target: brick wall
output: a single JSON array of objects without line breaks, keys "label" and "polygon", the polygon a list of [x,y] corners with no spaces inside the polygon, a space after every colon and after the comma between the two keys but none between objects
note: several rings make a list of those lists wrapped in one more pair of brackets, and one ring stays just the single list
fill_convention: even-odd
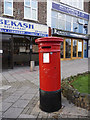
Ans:
[{"label": "brick wall", "polygon": [[0,18],[2,15],[3,12],[4,14],[4,7],[3,0],[0,0]]},{"label": "brick wall", "polygon": [[46,24],[47,20],[47,3],[45,2],[39,2],[38,5],[38,19],[39,23],[41,23]]},{"label": "brick wall", "polygon": [[24,16],[24,2],[14,2],[13,5],[13,15],[15,19],[19,20],[23,20]]},{"label": "brick wall", "polygon": [[[24,2],[14,2],[13,5],[13,16],[11,17],[12,16],[8,16],[4,15],[4,4],[2,1],[2,5],[0,2],[0,6],[3,6],[1,7],[0,8],[1,8],[0,11],[0,16],[7,17],[8,18],[12,18],[17,20],[21,20],[33,22],[37,23],[46,24],[47,20],[47,3],[45,2],[38,2],[38,20],[37,21],[29,20],[24,19]],[[0,1],[1,3],[1,0]]]},{"label": "brick wall", "polygon": [[90,2],[84,2],[84,11],[90,14]]},{"label": "brick wall", "polygon": [[1,18],[2,10],[2,4],[1,0],[0,1],[0,16]]}]

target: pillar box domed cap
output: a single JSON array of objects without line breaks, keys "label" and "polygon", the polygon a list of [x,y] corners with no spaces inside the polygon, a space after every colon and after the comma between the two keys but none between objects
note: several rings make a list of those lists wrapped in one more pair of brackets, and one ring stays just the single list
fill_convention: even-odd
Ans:
[{"label": "pillar box domed cap", "polygon": [[51,43],[52,42],[56,42],[54,43],[58,42],[59,42],[59,43],[63,41],[64,40],[60,37],[42,37],[44,38],[39,38],[34,41],[37,43],[37,44],[45,42],[47,43],[50,42]]}]

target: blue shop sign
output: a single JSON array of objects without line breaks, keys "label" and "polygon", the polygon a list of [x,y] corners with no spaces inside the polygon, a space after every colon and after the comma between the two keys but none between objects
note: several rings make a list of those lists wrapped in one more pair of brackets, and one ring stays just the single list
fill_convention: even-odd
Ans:
[{"label": "blue shop sign", "polygon": [[77,38],[86,39],[87,41],[88,37],[88,36],[84,34],[79,34],[72,32],[64,31],[54,28],[52,30],[52,35],[62,36],[69,37]]},{"label": "blue shop sign", "polygon": [[29,35],[38,36],[47,37],[48,35],[48,26],[34,23],[30,22],[26,22],[12,19],[0,17],[0,32],[12,33],[16,34],[20,34]]},{"label": "blue shop sign", "polygon": [[85,13],[75,9],[65,6],[59,3],[59,4],[52,2],[52,9],[58,10],[58,11],[62,12],[67,13],[74,16],[83,18],[89,20],[89,15]]}]

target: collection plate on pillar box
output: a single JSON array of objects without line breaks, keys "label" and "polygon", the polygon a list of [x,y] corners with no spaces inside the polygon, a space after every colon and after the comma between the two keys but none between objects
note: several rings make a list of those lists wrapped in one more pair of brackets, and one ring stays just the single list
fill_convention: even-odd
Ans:
[{"label": "collection plate on pillar box", "polygon": [[49,57],[49,53],[43,53],[43,63],[49,63],[50,62]]}]

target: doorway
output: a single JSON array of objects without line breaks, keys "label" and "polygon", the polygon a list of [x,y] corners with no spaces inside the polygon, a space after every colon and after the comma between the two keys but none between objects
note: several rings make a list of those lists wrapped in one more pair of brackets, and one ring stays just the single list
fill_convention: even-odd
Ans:
[{"label": "doorway", "polygon": [[8,69],[12,68],[12,42],[11,35],[6,34],[2,34],[2,51],[3,49],[2,58],[2,69]]},{"label": "doorway", "polygon": [[3,53],[2,56],[2,66],[3,70],[5,67],[6,69],[11,68],[11,55],[12,57],[11,50],[11,41],[6,42],[8,41],[3,41],[2,44]]},{"label": "doorway", "polygon": [[72,44],[73,42],[72,50],[73,54],[73,58],[76,58],[77,56],[77,40],[74,40],[73,38],[72,42],[73,40]]}]

